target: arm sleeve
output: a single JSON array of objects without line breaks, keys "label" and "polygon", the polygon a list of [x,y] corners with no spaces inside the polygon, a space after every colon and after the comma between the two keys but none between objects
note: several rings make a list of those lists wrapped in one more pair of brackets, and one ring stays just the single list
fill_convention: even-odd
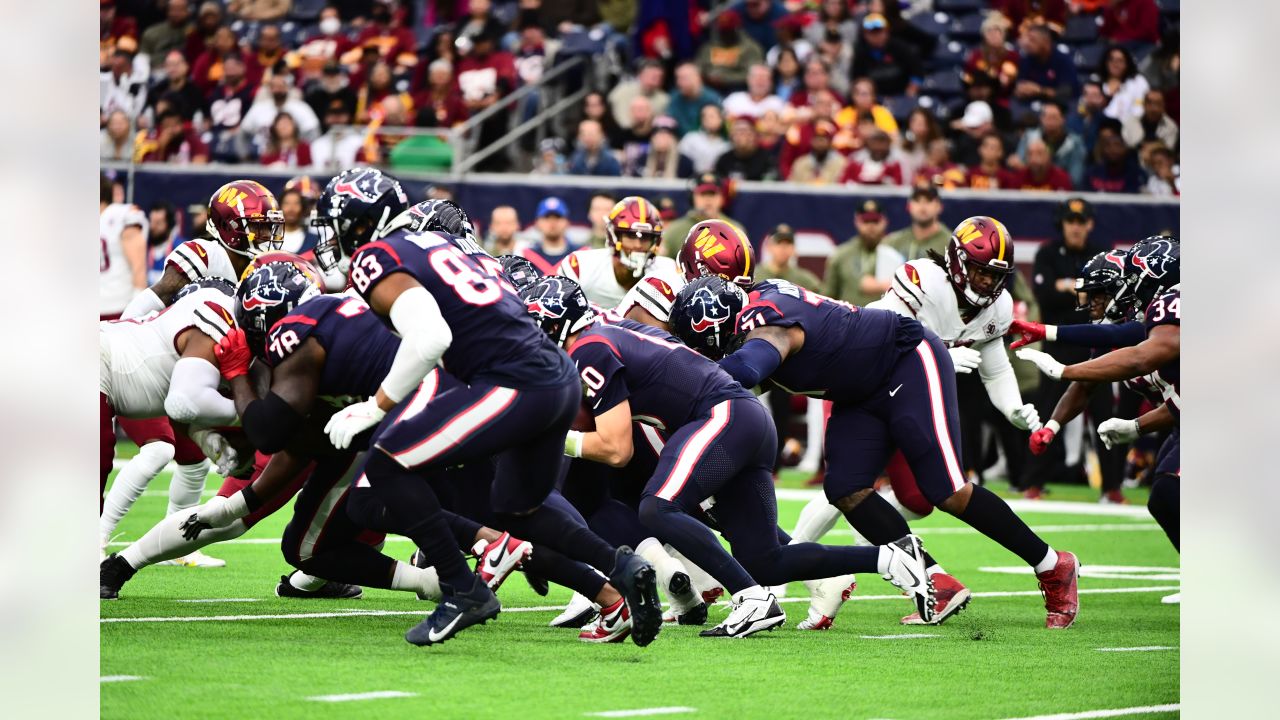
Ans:
[{"label": "arm sleeve", "polygon": [[304,418],[280,396],[274,393],[268,393],[264,398],[251,402],[245,409],[242,425],[246,435],[255,448],[266,454],[274,454],[284,449],[293,435],[300,428]]},{"label": "arm sleeve", "polygon": [[438,363],[441,357],[452,343],[452,333],[436,302],[429,292],[423,287],[414,287],[403,292],[394,301],[389,314],[393,326],[403,339],[381,388],[388,398],[398,403],[423,381],[426,376]]},{"label": "arm sleeve", "polygon": [[1093,324],[1061,325],[1057,327],[1056,341],[1064,343],[1095,348],[1113,348],[1133,346],[1142,342],[1147,337],[1142,321],[1132,321],[1116,325],[1112,324],[1097,325]]},{"label": "arm sleeve", "polygon": [[221,395],[217,389],[221,378],[217,367],[202,358],[188,357],[179,359],[174,367],[167,396],[165,400],[165,411],[170,418],[178,422],[205,425],[230,425],[236,418],[235,406],[232,400]]},{"label": "arm sleeve", "polygon": [[774,373],[782,361],[782,357],[774,346],[764,339],[756,338],[747,341],[739,350],[727,356],[720,361],[721,368],[746,388],[753,388]]},{"label": "arm sleeve", "polygon": [[164,309],[165,305],[154,291],[149,287],[135,294],[121,314],[121,319],[134,319]]},{"label": "arm sleeve", "polygon": [[1003,341],[998,338],[985,343],[978,349],[982,356],[982,361],[979,367],[979,374],[986,389],[991,402],[1004,417],[1008,418],[1012,412],[1023,404],[1018,385],[1016,375],[1009,361]]}]

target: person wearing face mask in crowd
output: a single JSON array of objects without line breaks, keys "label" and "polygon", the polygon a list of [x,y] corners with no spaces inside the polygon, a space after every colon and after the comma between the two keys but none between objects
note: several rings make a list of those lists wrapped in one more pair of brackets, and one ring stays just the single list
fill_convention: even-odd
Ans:
[{"label": "person wearing face mask in crowd", "polygon": [[244,132],[258,136],[265,146],[265,137],[276,118],[282,112],[291,115],[296,124],[298,136],[304,140],[310,141],[317,138],[319,134],[320,124],[315,112],[306,102],[291,93],[291,81],[286,75],[273,75],[266,85],[266,93],[260,92],[255,102],[243,119],[241,126]]},{"label": "person wearing face mask in crowd", "polygon": [[337,7],[327,6],[321,12],[317,30],[308,36],[295,51],[300,77],[305,82],[319,78],[327,66],[335,62],[354,47],[352,42],[342,31],[342,24]]}]

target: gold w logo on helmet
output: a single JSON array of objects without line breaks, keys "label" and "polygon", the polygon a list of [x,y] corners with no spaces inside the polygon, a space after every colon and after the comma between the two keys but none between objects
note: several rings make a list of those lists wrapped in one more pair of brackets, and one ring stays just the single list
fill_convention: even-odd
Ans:
[{"label": "gold w logo on helmet", "polygon": [[712,236],[709,228],[704,227],[695,239],[694,244],[695,248],[701,253],[703,257],[712,257],[718,253],[726,249],[725,245],[717,238]]},{"label": "gold w logo on helmet", "polygon": [[960,240],[961,244],[966,245],[982,237],[982,230],[973,223],[967,223],[956,229],[955,235]]},{"label": "gold w logo on helmet", "polygon": [[219,203],[230,205],[237,205],[248,196],[246,193],[233,186],[229,185],[222,189],[217,199]]}]

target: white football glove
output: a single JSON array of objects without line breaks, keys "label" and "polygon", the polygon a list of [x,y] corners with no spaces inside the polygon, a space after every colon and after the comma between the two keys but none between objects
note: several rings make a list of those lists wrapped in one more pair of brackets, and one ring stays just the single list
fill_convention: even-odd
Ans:
[{"label": "white football glove", "polygon": [[249,513],[243,494],[237,493],[230,497],[215,496],[190,512],[186,520],[179,526],[186,540],[195,540],[203,530],[225,527]]},{"label": "white football glove", "polygon": [[378,407],[375,397],[353,404],[339,411],[330,418],[324,429],[334,447],[340,450],[347,449],[354,438],[362,432],[377,425],[385,416],[386,412]]},{"label": "white football glove", "polygon": [[238,453],[232,445],[221,434],[209,429],[191,429],[187,435],[195,442],[221,475],[228,477],[232,475],[234,470],[238,469],[241,464]]},{"label": "white football glove", "polygon": [[1016,428],[1020,430],[1029,430],[1033,432],[1039,430],[1042,426],[1037,410],[1033,404],[1028,403],[1013,409],[1008,418],[1011,424]]},{"label": "white football glove", "polygon": [[951,357],[955,370],[956,374],[967,374],[978,368],[982,361],[982,357],[980,352],[970,347],[953,347],[948,350]]},{"label": "white football glove", "polygon": [[1063,371],[1065,366],[1046,353],[1028,348],[1021,348],[1014,352],[1018,358],[1034,363],[1044,374],[1054,379],[1061,379]]},{"label": "white football glove", "polygon": [[1140,435],[1139,423],[1137,419],[1110,418],[1099,424],[1097,431],[1100,438],[1108,450],[1116,446],[1131,443]]}]

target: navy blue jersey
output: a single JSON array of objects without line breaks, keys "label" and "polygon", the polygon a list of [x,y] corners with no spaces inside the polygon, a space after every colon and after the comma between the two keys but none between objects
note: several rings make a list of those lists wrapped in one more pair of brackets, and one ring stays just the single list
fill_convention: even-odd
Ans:
[{"label": "navy blue jersey", "polygon": [[360,248],[351,261],[351,283],[365,299],[383,278],[397,272],[406,272],[431,293],[453,335],[452,343],[441,359],[442,368],[466,384],[479,380],[514,389],[535,389],[559,386],[575,377],[571,361],[532,320],[515,290],[493,270],[498,264],[484,262],[487,257],[466,253],[454,238],[434,232],[412,233],[402,230]]},{"label": "navy blue jersey", "polygon": [[351,396],[366,397],[374,395],[388,372],[401,341],[385,327],[362,299],[348,295],[323,295],[306,301],[272,327],[268,341],[268,359],[271,365],[277,366],[308,338],[314,338],[325,349],[326,357],[318,391],[321,396]]},{"label": "navy blue jersey", "polygon": [[[1180,287],[1172,290],[1155,299],[1148,307],[1145,314],[1144,325],[1148,334],[1156,327],[1166,325],[1180,327]],[[1160,391],[1166,404],[1176,417],[1180,417],[1180,360],[1176,357],[1149,376]]]},{"label": "navy blue jersey", "polygon": [[886,381],[892,369],[903,355],[911,351],[925,336],[921,323],[891,311],[857,307],[807,290],[785,281],[769,280],[755,284],[750,293],[750,302],[739,316],[737,332],[744,334],[759,326],[800,327],[805,335],[803,347],[785,359],[770,378],[775,384],[791,393],[818,396],[835,401],[856,402],[867,397]]},{"label": "navy blue jersey", "polygon": [[633,419],[668,433],[705,415],[718,403],[730,398],[753,398],[752,394],[735,381],[716,364],[681,343],[674,337],[656,328],[629,320],[624,319],[612,322],[599,322],[584,331],[568,353],[578,369],[588,401],[594,415],[601,415],[628,399]]}]

